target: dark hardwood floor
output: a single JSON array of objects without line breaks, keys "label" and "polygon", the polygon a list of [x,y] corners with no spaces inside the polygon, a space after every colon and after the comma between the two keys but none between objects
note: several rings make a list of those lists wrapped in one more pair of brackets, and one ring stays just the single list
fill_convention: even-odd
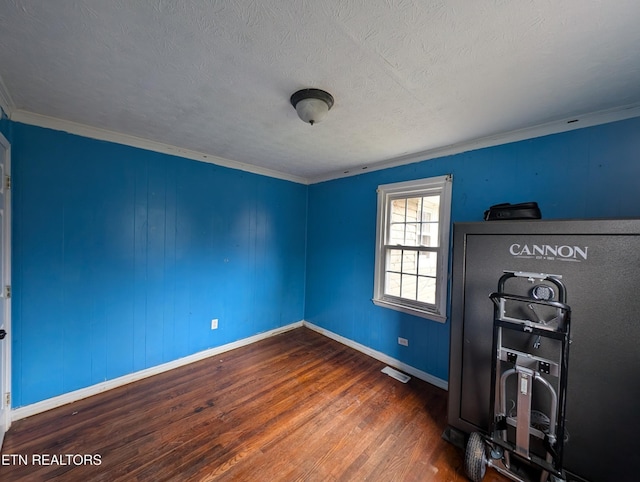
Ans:
[{"label": "dark hardwood floor", "polygon": [[[5,438],[0,467],[0,480],[131,481],[197,480],[208,481],[463,481],[462,452],[440,438],[446,424],[446,392],[414,378],[405,385],[380,372],[384,364],[304,327],[244,347],[15,422]],[[508,480],[489,469],[485,481]]]}]

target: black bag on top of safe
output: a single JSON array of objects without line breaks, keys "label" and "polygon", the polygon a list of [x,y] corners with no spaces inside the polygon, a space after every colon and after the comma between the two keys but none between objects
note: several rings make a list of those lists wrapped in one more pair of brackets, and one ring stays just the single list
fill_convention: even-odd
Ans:
[{"label": "black bag on top of safe", "polygon": [[504,220],[541,219],[541,212],[537,203],[538,202],[525,202],[516,204],[505,203],[494,205],[484,212],[484,221]]}]

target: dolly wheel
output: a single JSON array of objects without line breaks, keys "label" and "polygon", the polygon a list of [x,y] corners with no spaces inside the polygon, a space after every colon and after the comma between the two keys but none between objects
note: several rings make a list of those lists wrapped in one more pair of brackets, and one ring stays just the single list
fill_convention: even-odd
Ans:
[{"label": "dolly wheel", "polygon": [[466,474],[473,482],[480,482],[483,478],[486,472],[487,460],[484,441],[481,435],[476,432],[470,433],[470,436],[466,448],[464,465]]}]

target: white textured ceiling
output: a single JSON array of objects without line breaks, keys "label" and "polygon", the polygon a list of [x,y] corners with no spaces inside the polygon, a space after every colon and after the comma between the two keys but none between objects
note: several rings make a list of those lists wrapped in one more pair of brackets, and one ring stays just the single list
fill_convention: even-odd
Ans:
[{"label": "white textured ceiling", "polygon": [[[0,74],[5,108],[14,119],[37,114],[158,142],[312,181],[335,173],[432,152],[446,147],[591,113],[640,106],[640,0],[243,0],[0,0]],[[333,93],[336,103],[323,123],[311,127],[299,120],[288,99],[295,90],[309,87],[320,88]]]}]

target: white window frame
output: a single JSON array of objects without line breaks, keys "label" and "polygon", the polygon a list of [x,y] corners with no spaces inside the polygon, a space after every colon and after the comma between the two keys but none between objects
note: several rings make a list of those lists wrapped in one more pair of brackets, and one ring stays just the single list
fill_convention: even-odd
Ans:
[{"label": "white window frame", "polygon": [[[447,318],[448,273],[450,241],[451,205],[451,191],[453,176],[451,174],[442,176],[410,181],[381,185],[377,188],[377,214],[375,274],[373,302],[377,305],[444,323]],[[386,252],[388,248],[394,247],[386,243],[390,233],[390,215],[391,201],[398,198],[422,197],[436,194],[440,195],[439,230],[439,241],[437,250],[436,287],[435,304],[416,301],[385,294],[384,284],[385,280]]]}]

